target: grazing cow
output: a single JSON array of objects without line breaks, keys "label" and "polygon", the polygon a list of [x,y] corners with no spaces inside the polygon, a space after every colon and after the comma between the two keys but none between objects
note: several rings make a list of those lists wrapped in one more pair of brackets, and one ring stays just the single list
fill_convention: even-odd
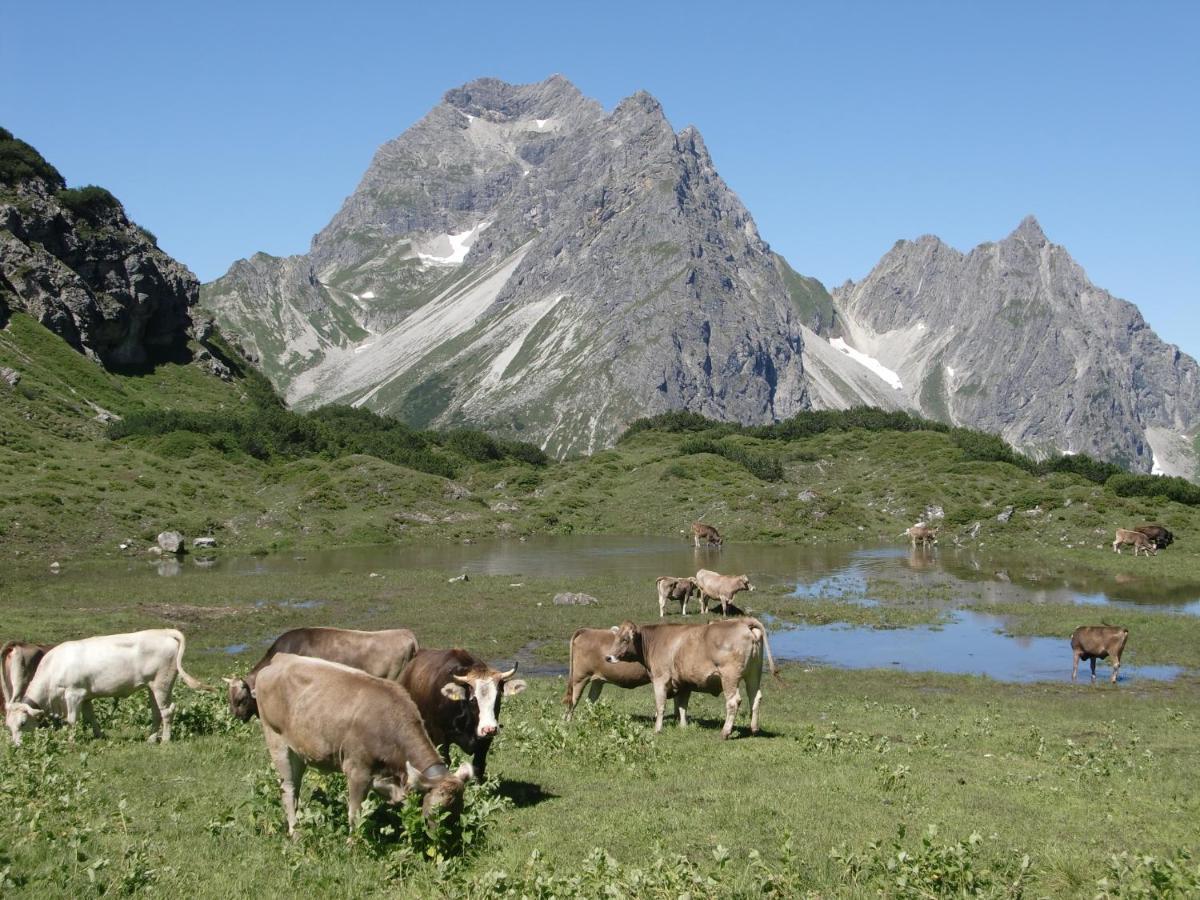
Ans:
[{"label": "grazing cow", "polygon": [[1173,543],[1174,538],[1173,533],[1161,525],[1155,524],[1146,524],[1137,526],[1134,530],[1142,533],[1153,542],[1158,549],[1164,549],[1168,546]]},{"label": "grazing cow", "polygon": [[695,547],[700,548],[702,544],[706,546],[713,545],[721,547],[723,543],[723,539],[715,527],[699,522],[694,522],[691,527]]},{"label": "grazing cow", "polygon": [[1157,545],[1141,531],[1129,530],[1118,528],[1115,533],[1115,539],[1112,545],[1114,552],[1121,554],[1121,546],[1133,545],[1135,558],[1141,550],[1147,555],[1157,555],[1158,549]]},{"label": "grazing cow", "polygon": [[667,601],[678,601],[681,605],[681,614],[686,616],[686,604],[694,592],[698,592],[699,588],[694,577],[678,577],[664,576],[656,579],[656,584],[660,614],[660,618],[664,617]]},{"label": "grazing cow", "polygon": [[322,627],[305,627],[288,631],[278,637],[260,661],[241,679],[224,679],[228,687],[229,706],[233,716],[244,722],[258,713],[254,693],[257,674],[279,653],[318,658],[346,665],[395,682],[419,648],[415,634],[407,629],[375,631],[361,631]]},{"label": "grazing cow", "polygon": [[54,645],[43,645],[17,641],[9,641],[0,650],[0,713],[4,713],[9,702],[22,696],[25,689],[45,654]]},{"label": "grazing cow", "polygon": [[569,669],[567,686],[563,701],[566,708],[565,718],[569,721],[586,685],[589,703],[598,700],[604,685],[610,683],[623,688],[636,688],[650,683],[650,675],[645,666],[638,662],[609,662],[605,657],[612,643],[611,629],[579,628],[572,636],[569,646]]},{"label": "grazing cow", "polygon": [[481,780],[485,775],[486,757],[499,727],[499,717],[503,698],[520,693],[528,686],[524,680],[513,678],[517,667],[501,673],[462,648],[445,650],[420,650],[401,674],[399,683],[408,691],[420,712],[430,738],[439,749],[444,760],[449,761],[449,745],[453,743],[472,755],[475,774]]},{"label": "grazing cow", "polygon": [[734,595],[743,590],[752,592],[755,590],[747,575],[733,576],[724,576],[710,570],[701,570],[696,573],[695,580],[699,590],[702,613],[707,613],[710,600],[720,600],[723,615],[727,615]]},{"label": "grazing cow", "polygon": [[937,544],[938,528],[929,526],[922,522],[919,522],[905,530],[901,535],[910,537],[913,548],[917,547],[918,543],[923,547],[931,546]]},{"label": "grazing cow", "polygon": [[465,784],[473,775],[468,762],[451,774],[427,734],[419,712],[408,692],[397,684],[341,664],[280,652],[257,675],[256,686],[259,714],[269,754],[280,778],[282,798],[290,836],[295,836],[296,804],[306,766],[342,771],[347,779],[349,824],[353,828],[367,792],[373,788],[390,803],[399,803],[412,787],[426,794],[422,808],[427,821],[432,821],[443,808],[455,816],[460,811]]},{"label": "grazing cow", "polygon": [[613,629],[612,641],[606,659],[609,663],[634,662],[642,664],[649,672],[655,696],[656,713],[655,732],[661,732],[666,698],[674,696],[680,727],[686,726],[687,704],[692,691],[725,696],[726,717],[721,736],[728,739],[740,702],[739,683],[744,681],[751,706],[751,733],[757,733],[761,692],[760,688],[764,647],[772,674],[777,674],[763,624],[752,617],[696,624],[665,624],[639,625],[627,620]]},{"label": "grazing cow", "polygon": [[1091,679],[1094,683],[1096,677],[1096,659],[1112,658],[1112,670],[1111,683],[1116,683],[1120,666],[1120,658],[1126,643],[1129,633],[1128,629],[1122,627],[1105,625],[1079,626],[1072,634],[1071,641],[1074,659],[1071,681],[1075,681],[1080,660],[1090,661]]},{"label": "grazing cow", "polygon": [[21,734],[46,712],[64,715],[69,725],[74,725],[80,713],[98,738],[99,732],[91,702],[95,697],[126,697],[141,687],[147,687],[155,726],[149,740],[154,741],[161,724],[161,742],[168,742],[175,708],[171,703],[172,688],[178,675],[194,690],[213,690],[183,670],[182,661],[186,645],[184,635],[175,629],[156,629],[124,634],[100,636],[60,643],[46,653],[21,698],[10,703],[6,715],[6,722],[15,743],[19,744]]}]

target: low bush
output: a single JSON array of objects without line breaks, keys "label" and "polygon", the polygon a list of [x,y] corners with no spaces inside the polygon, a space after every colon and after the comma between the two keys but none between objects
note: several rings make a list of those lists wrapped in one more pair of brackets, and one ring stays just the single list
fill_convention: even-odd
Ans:
[{"label": "low bush", "polygon": [[57,192],[56,198],[61,205],[76,215],[89,220],[94,221],[121,210],[121,203],[107,190],[94,184],[79,188],[65,188]]},{"label": "low bush", "polygon": [[776,455],[749,450],[732,443],[715,441],[707,438],[694,437],[685,439],[680,445],[679,452],[683,455],[692,455],[706,453],[720,456],[740,465],[757,478],[766,481],[780,481],[784,476],[783,465]]}]

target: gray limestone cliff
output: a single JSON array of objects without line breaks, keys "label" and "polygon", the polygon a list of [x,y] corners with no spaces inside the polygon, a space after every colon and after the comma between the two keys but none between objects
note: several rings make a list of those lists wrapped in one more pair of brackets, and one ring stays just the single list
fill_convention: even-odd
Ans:
[{"label": "gray limestone cliff", "polygon": [[179,355],[184,349],[192,323],[190,309],[198,300],[199,284],[191,272],[159,249],[152,235],[129,220],[119,202],[101,187],[67,189],[62,176],[31,147],[0,128],[0,326],[14,309],[28,313],[80,350],[113,367],[138,366]]}]

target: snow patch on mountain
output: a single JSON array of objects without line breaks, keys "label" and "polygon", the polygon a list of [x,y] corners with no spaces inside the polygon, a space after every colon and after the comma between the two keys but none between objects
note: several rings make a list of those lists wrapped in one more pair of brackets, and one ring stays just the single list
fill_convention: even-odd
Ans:
[{"label": "snow patch on mountain", "polygon": [[418,252],[418,256],[422,261],[438,265],[458,266],[462,264],[478,236],[492,224],[491,222],[481,222],[472,228],[457,234],[440,234],[424,244],[429,252]]},{"label": "snow patch on mountain", "polygon": [[896,390],[903,390],[903,384],[898,374],[885,366],[876,359],[849,346],[843,338],[835,338],[830,341],[830,346],[859,363],[878,376]]}]

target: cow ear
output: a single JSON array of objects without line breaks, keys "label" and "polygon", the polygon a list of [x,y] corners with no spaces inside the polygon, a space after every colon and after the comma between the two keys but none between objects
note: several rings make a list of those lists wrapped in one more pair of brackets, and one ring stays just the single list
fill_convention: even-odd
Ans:
[{"label": "cow ear", "polygon": [[466,691],[462,685],[453,682],[449,682],[441,687],[441,694],[448,699],[456,701],[462,701],[468,698]]},{"label": "cow ear", "polygon": [[619,626],[614,625],[610,629],[611,632],[615,634],[619,633]]},{"label": "cow ear", "polygon": [[420,787],[420,772],[410,762],[406,761],[405,765],[406,773],[406,779],[407,785],[411,788],[416,788]]},{"label": "cow ear", "polygon": [[511,696],[519,693],[523,691],[527,688],[527,682],[522,679],[516,679],[505,682],[504,687],[504,696]]},{"label": "cow ear", "polygon": [[470,781],[476,779],[476,774],[473,765],[469,762],[463,762],[453,774],[463,781]]},{"label": "cow ear", "polygon": [[235,683],[235,679],[227,677],[222,677],[222,680],[226,685],[231,686]]}]

